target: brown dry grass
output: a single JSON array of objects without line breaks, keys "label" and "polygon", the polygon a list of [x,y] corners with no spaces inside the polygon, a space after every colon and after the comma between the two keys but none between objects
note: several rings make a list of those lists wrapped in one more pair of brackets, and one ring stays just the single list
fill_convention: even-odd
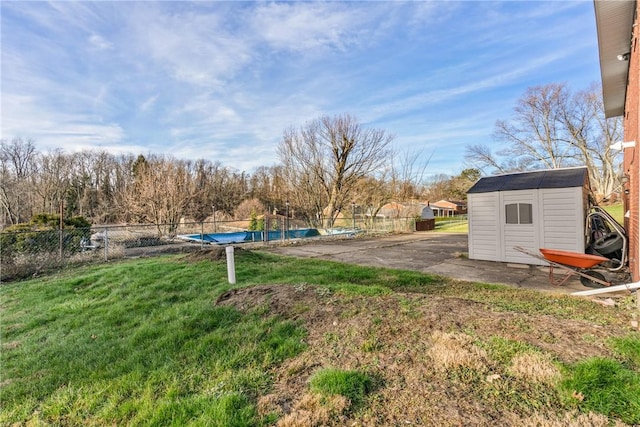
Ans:
[{"label": "brown dry grass", "polygon": [[526,353],[515,356],[512,360],[511,365],[508,369],[508,372],[515,377],[520,378],[526,381],[543,384],[553,385],[557,383],[561,376],[560,370],[553,362],[549,354],[535,353]]},{"label": "brown dry grass", "polygon": [[[559,371],[554,362],[573,362],[592,356],[612,357],[604,342],[611,337],[627,333],[622,325],[611,325],[605,328],[586,321],[560,320],[553,317],[512,312],[495,312],[486,304],[455,298],[398,293],[377,297],[341,296],[319,291],[311,286],[268,285],[233,290],[219,297],[218,304],[231,305],[245,311],[257,310],[268,315],[276,315],[302,322],[308,331],[308,349],[273,372],[274,386],[270,394],[260,399],[259,412],[280,414],[280,426],[370,426],[425,425],[433,426],[494,425],[552,426],[567,425],[606,425],[606,418],[594,414],[556,413],[558,397],[551,386],[558,379]],[[315,371],[329,367],[367,372],[382,380],[360,408],[352,408],[346,403],[321,401],[309,394],[308,381]],[[536,350],[514,356],[507,365],[491,359],[478,343],[489,342],[497,336],[512,341],[519,341]]]},{"label": "brown dry grass", "polygon": [[327,396],[323,397],[317,394],[305,393],[300,399],[296,401],[291,411],[278,421],[277,427],[311,427],[333,425],[338,425],[345,420],[343,414],[349,406],[349,400],[341,396]]},{"label": "brown dry grass", "polygon": [[572,411],[558,415],[556,414],[549,414],[535,413],[528,417],[524,417],[513,416],[508,419],[508,425],[523,427],[621,427],[627,425],[618,421],[613,421],[603,415],[592,413],[583,414]]},{"label": "brown dry grass", "polygon": [[323,396],[312,393],[304,393],[292,406],[287,409],[286,414],[283,408],[283,402],[280,395],[276,394],[269,394],[259,398],[257,408],[259,414],[263,416],[274,413],[282,417],[277,422],[277,427],[299,427],[322,426],[337,423],[344,420],[344,413],[350,405],[349,400],[342,396]]},{"label": "brown dry grass", "polygon": [[8,342],[2,343],[2,350],[9,350],[14,349],[20,346],[22,344],[18,341],[10,341],[12,342]]},{"label": "brown dry grass", "polygon": [[485,351],[473,344],[473,338],[465,334],[459,333],[449,333],[436,330],[430,335],[430,345],[427,351],[427,355],[432,359],[433,366],[436,370],[445,372],[454,368],[465,368],[481,370],[485,367],[487,356]]}]

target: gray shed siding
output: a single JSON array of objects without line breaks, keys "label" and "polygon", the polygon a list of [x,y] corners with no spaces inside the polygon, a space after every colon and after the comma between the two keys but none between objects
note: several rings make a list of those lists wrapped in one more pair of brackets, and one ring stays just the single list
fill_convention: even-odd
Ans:
[{"label": "gray shed siding", "polygon": [[[468,207],[470,214],[472,211],[474,215],[468,214],[469,226],[469,257],[472,259],[487,260],[495,260],[499,258],[498,252],[499,248],[500,232],[496,218],[496,213],[499,212],[499,201],[498,192],[490,193],[468,194]],[[473,228],[474,232],[470,233]]]},{"label": "gray shed siding", "polygon": [[585,221],[587,206],[583,194],[582,188],[575,187],[564,189],[546,189],[541,194],[543,199],[541,204],[543,211],[542,217],[545,219],[545,225],[543,229],[543,247],[578,252],[584,252],[585,248]]},{"label": "gray shed siding", "polygon": [[[484,181],[480,181],[468,195],[469,217],[469,257],[473,259],[544,265],[546,262],[514,250],[516,246],[524,247],[533,253],[538,253],[539,247],[584,253],[584,235],[588,193],[588,178],[578,170],[565,170],[517,174],[511,182],[506,179],[512,177],[491,177]],[[531,223],[507,223],[506,205],[521,204],[531,205]],[[542,182],[552,180],[552,184],[540,189],[529,184],[534,180]],[[568,174],[571,179],[567,187],[561,187],[557,182],[563,180]]]},{"label": "gray shed siding", "polygon": [[[538,205],[538,190],[520,190],[514,191],[500,192],[500,223],[503,228],[503,236],[501,248],[501,256],[500,261],[516,263],[530,263],[533,258],[512,248],[518,246],[529,248],[535,248],[536,253],[539,246],[539,235],[538,231],[540,226],[541,220],[537,207]],[[532,220],[532,224],[506,224],[505,215],[505,205],[514,203],[525,203],[533,205]]]}]

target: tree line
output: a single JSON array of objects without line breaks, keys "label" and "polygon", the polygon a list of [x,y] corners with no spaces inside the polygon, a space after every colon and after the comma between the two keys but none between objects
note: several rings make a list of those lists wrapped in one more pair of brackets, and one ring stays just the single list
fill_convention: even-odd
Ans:
[{"label": "tree line", "polygon": [[[75,153],[66,153],[59,149],[48,152],[37,151],[34,140],[17,137],[0,141],[0,198],[2,223],[7,226],[28,222],[37,214],[59,214],[61,208],[64,217],[81,216],[96,224],[123,223],[147,223],[177,225],[181,219],[196,221],[210,220],[215,213],[218,220],[247,219],[253,214],[274,213],[284,214],[288,203],[290,215],[317,226],[333,224],[339,211],[351,210],[354,202],[360,211],[370,208],[378,209],[398,196],[405,200],[428,197],[428,189],[419,176],[400,176],[390,164],[382,168],[380,162],[392,158],[391,150],[368,154],[379,159],[376,164],[367,164],[362,154],[354,154],[372,141],[355,136],[340,141],[345,145],[329,152],[337,154],[335,158],[325,158],[319,147],[313,148],[315,165],[304,173],[287,163],[260,167],[250,174],[207,160],[186,160],[157,154],[137,155],[130,154],[114,155],[105,151],[87,150]],[[346,118],[342,116],[338,118],[325,118],[326,125]],[[348,118],[349,125],[360,126],[353,118]],[[294,159],[283,152],[287,160]]]},{"label": "tree line", "polygon": [[268,206],[276,204],[285,196],[279,167],[261,167],[250,175],[204,159],[192,161],[154,154],[140,155],[127,154],[115,155],[105,151],[87,150],[75,153],[66,153],[59,149],[48,152],[38,152],[32,139],[15,138],[0,141],[0,197],[2,221],[5,225],[27,222],[34,215],[39,213],[58,214],[62,206],[64,216],[82,216],[94,223],[102,224],[128,222],[174,222],[179,216],[201,221],[212,215],[214,209],[228,219],[243,200],[258,198]]}]

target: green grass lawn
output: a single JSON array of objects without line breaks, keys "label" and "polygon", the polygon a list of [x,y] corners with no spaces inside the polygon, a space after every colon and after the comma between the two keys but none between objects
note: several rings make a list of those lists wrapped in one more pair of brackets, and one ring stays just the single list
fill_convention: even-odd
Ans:
[{"label": "green grass lawn", "polygon": [[[254,311],[247,313],[214,304],[220,295],[231,288],[227,281],[225,260],[213,261],[168,256],[156,258],[124,261],[69,270],[44,278],[1,285],[0,290],[2,353],[0,387],[0,425],[183,425],[236,426],[273,425],[280,416],[256,411],[258,398],[269,393],[273,386],[272,372],[284,362],[309,350],[306,341],[307,331],[298,321]],[[238,287],[269,283],[318,285],[348,302],[349,295],[389,295],[399,291],[468,299],[491,305],[492,310],[543,314],[562,319],[585,319],[602,327],[618,321],[619,313],[587,301],[496,286],[462,283],[409,271],[377,269],[315,260],[301,260],[257,252],[237,251],[236,256]],[[605,386],[617,388],[615,398],[634,407],[640,400],[628,396],[640,391],[636,351],[640,338],[632,336],[615,343],[621,350],[602,369],[617,373],[617,377]],[[313,388],[347,390],[366,407],[364,393],[369,391],[369,376],[355,372],[329,371],[332,376],[315,377]],[[640,417],[620,412],[619,406],[602,405],[590,409],[640,423]],[[581,379],[572,377],[573,367],[567,366],[567,377],[575,382],[566,386],[573,391]],[[574,372],[585,371],[581,364]]]},{"label": "green grass lawn", "polygon": [[34,420],[71,425],[136,423],[183,424],[199,421],[211,425],[253,425],[255,418],[252,400],[269,387],[268,368],[303,350],[304,331],[294,323],[284,320],[265,320],[257,316],[242,316],[237,311],[212,305],[218,294],[226,288],[222,267],[205,262],[190,264],[162,258],[87,268],[42,280],[6,285],[2,290],[3,320],[3,375],[1,423]]},{"label": "green grass lawn", "polygon": [[436,231],[456,233],[468,233],[468,220],[464,217],[436,217],[436,221],[435,228]]},{"label": "green grass lawn", "polygon": [[624,212],[623,205],[621,204],[617,204],[615,205],[605,206],[603,207],[619,224],[624,225]]}]

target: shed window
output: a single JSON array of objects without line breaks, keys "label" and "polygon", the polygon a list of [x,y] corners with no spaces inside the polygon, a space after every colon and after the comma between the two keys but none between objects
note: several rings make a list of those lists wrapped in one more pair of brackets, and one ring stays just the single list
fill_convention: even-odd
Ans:
[{"label": "shed window", "polygon": [[532,204],[520,203],[514,203],[505,205],[505,216],[507,224],[532,224]]}]

